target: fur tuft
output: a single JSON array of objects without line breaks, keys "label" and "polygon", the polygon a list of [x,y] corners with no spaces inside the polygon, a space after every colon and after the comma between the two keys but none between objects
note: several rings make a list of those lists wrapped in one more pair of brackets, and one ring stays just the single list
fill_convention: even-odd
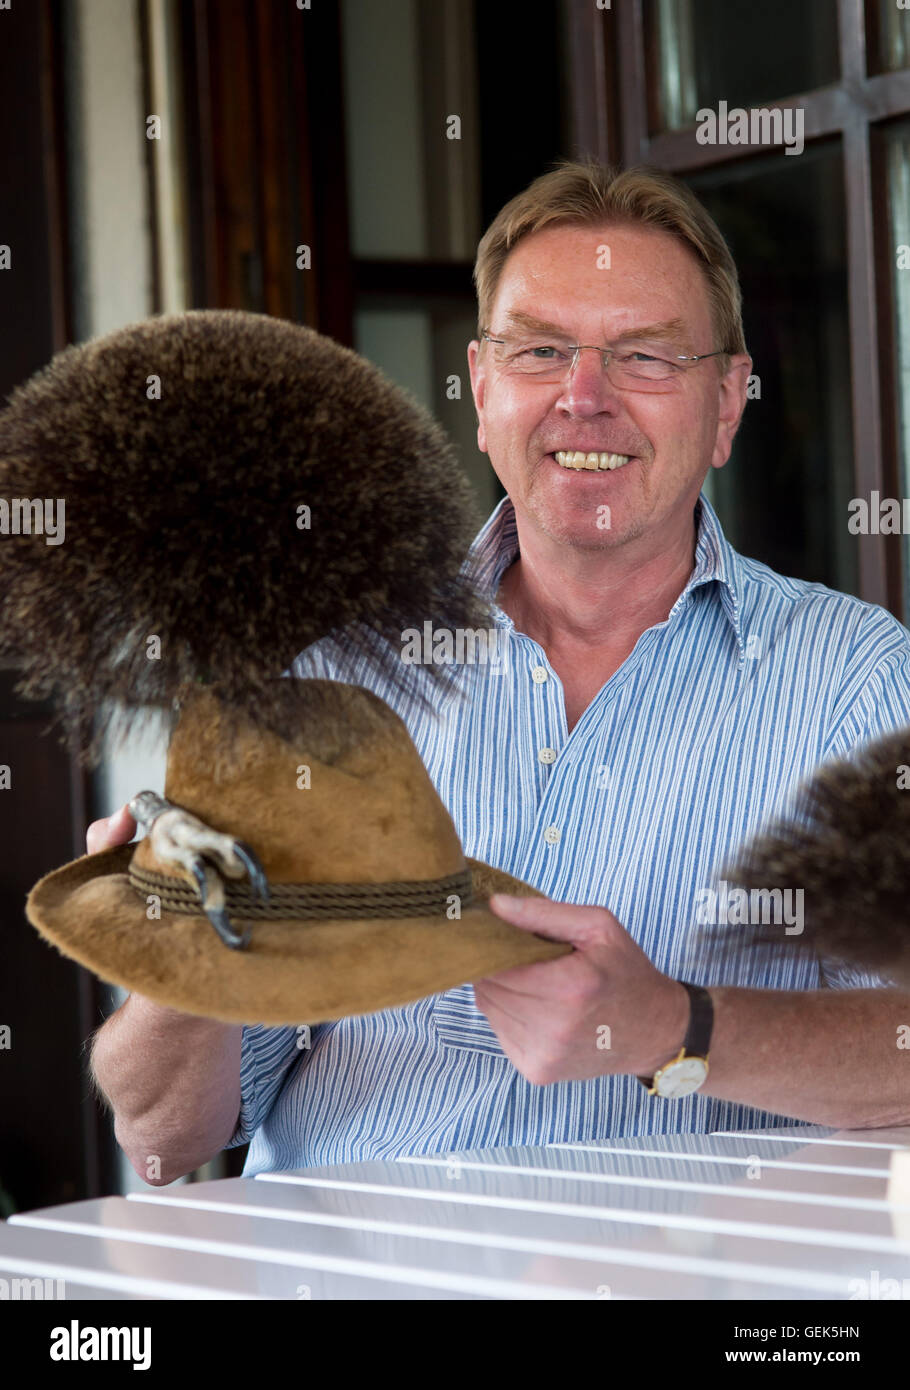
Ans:
[{"label": "fur tuft", "polygon": [[[42,535],[0,536],[0,655],[14,658],[23,671],[22,694],[54,699],[75,738],[96,756],[101,739],[95,717],[106,719],[110,701],[125,707],[128,721],[140,707],[168,708],[198,682],[215,683],[224,702],[242,716],[283,731],[287,718],[287,692],[275,697],[275,680],[306,646],[330,634],[351,651],[369,644],[395,680],[413,686],[414,669],[400,660],[402,631],[426,621],[451,629],[489,625],[489,611],[460,572],[477,522],[469,486],[444,431],[421,406],[362,357],[306,327],[254,313],[206,310],[153,318],[62,352],[12,395],[0,418],[0,498],[65,500],[65,540],[49,546]],[[149,378],[160,378],[160,399],[149,399]],[[309,530],[298,526],[302,506],[311,508]],[[429,677],[446,676],[445,668],[427,667]]]},{"label": "fur tuft", "polygon": [[824,956],[846,961],[884,973],[910,986],[910,788],[901,788],[901,769],[910,766],[910,727],[865,745],[854,761],[839,761],[826,766],[799,790],[798,810],[806,823],[779,824],[753,841],[724,873],[745,888],[804,889],[805,939],[800,943]]}]

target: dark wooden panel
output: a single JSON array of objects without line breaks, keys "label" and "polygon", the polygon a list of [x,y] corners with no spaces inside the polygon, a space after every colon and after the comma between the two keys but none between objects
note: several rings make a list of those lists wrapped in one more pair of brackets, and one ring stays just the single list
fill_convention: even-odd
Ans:
[{"label": "dark wooden panel", "polygon": [[559,58],[563,37],[558,6],[551,0],[524,0],[520,7],[474,0],[482,158],[481,181],[481,217],[485,228],[508,200],[522,190],[554,161],[567,153],[563,141],[563,99],[569,96],[561,90]]},{"label": "dark wooden panel", "polygon": [[[87,780],[58,741],[44,736],[48,715],[15,699],[12,672],[0,670],[0,762],[11,767],[12,787],[0,791],[0,1018],[12,1030],[12,1048],[0,1051],[0,1184],[9,1202],[21,1209],[96,1195],[115,1186],[115,1149],[106,1120],[89,1093],[82,1045],[101,1020],[104,991],[96,980],[45,944],[23,916],[26,891],[43,873],[83,852],[88,807]],[[4,397],[72,339],[62,47],[62,5],[56,0],[36,0],[0,13],[0,122],[7,136],[0,144],[0,241],[12,247],[12,270],[0,272],[0,393]]]},{"label": "dark wooden panel", "polygon": [[598,9],[590,0],[566,0],[566,19],[569,54],[570,89],[568,94],[571,110],[573,152],[577,155],[589,154],[605,162],[618,161],[620,155],[619,134],[619,100],[616,80],[617,62],[617,29],[615,11]]},{"label": "dark wooden panel", "polygon": [[[901,497],[904,492],[901,464],[900,415],[900,384],[898,372],[895,276],[904,273],[896,270],[887,184],[888,173],[885,130],[874,126],[870,133],[872,212],[878,341],[876,345],[879,388],[882,464],[882,495],[889,497]],[[883,547],[889,610],[910,626],[910,614],[905,610],[903,575],[905,540],[901,535],[879,537]]]},{"label": "dark wooden panel", "polygon": [[473,300],[472,265],[466,262],[462,263],[427,261],[403,261],[359,259],[355,267],[355,288],[358,294],[412,297],[431,296],[459,300]]},{"label": "dark wooden panel", "polygon": [[207,41],[209,64],[211,143],[209,153],[215,197],[215,218],[208,231],[218,307],[262,310],[262,273],[256,161],[257,150],[252,83],[255,54],[251,51],[255,36],[248,0],[221,0],[217,6],[208,5]]},{"label": "dark wooden panel", "polygon": [[651,163],[664,164],[660,157],[647,155],[648,119],[649,103],[647,85],[645,31],[641,0],[629,0],[617,17],[621,134],[621,146],[624,165],[635,165],[648,158]]},{"label": "dark wooden panel", "polygon": [[[181,12],[190,231],[190,260],[193,303],[198,307],[240,308],[305,322],[348,344],[352,342],[353,294],[349,244],[338,6],[326,5],[308,12],[292,6],[261,5],[252,0],[199,0]],[[312,269],[297,269],[296,247],[310,246]]]},{"label": "dark wooden panel", "polygon": [[350,247],[340,15],[339,4],[319,3],[310,12],[290,10],[294,19],[288,51],[295,98],[295,186],[299,191],[299,223],[304,233],[295,239],[313,246],[314,258],[308,289],[314,296],[315,317],[306,321],[343,344],[353,346],[353,270]]},{"label": "dark wooden panel", "polygon": [[48,0],[36,0],[0,13],[0,128],[5,133],[0,145],[0,243],[11,247],[11,268],[0,272],[0,399],[45,363],[50,355],[68,340],[70,325],[65,262],[66,221],[62,169],[62,113],[57,7]]},{"label": "dark wooden panel", "polygon": [[13,693],[14,671],[0,669],[0,763],[10,767],[11,787],[0,791],[0,939],[3,943],[0,976],[0,1022],[11,1027],[11,1049],[0,1051],[0,1184],[19,1210],[98,1195],[115,1187],[114,1146],[106,1120],[90,1093],[83,1044],[101,1022],[104,991],[98,981],[45,942],[24,916],[25,894],[41,876],[83,852],[86,814],[85,780],[56,735],[48,733],[49,717],[45,707],[22,703]]}]

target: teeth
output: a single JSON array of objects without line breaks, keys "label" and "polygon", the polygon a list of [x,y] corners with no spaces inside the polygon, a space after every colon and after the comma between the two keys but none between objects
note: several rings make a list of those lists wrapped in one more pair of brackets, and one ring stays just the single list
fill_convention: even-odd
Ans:
[{"label": "teeth", "polygon": [[555,455],[557,462],[563,467],[579,470],[583,469],[592,470],[614,470],[627,464],[631,457],[623,454],[601,452],[557,451]]}]

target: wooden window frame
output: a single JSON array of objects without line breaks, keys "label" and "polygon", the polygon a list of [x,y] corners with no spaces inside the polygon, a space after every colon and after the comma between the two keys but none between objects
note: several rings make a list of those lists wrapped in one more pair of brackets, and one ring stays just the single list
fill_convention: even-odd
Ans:
[{"label": "wooden window frame", "polygon": [[[765,109],[803,108],[805,143],[836,137],[841,143],[845,188],[848,309],[855,495],[901,496],[898,426],[898,386],[894,347],[894,328],[884,143],[887,122],[910,117],[910,68],[882,73],[869,69],[882,66],[877,40],[878,0],[836,0],[841,73],[838,83],[763,103]],[[684,129],[653,131],[648,114],[656,109],[657,68],[649,51],[643,0],[625,0],[613,10],[599,10],[588,0],[568,0],[573,61],[578,64],[572,91],[575,147],[612,162],[653,164],[681,177],[706,168],[769,155],[768,147],[698,145],[694,125]],[[857,536],[860,597],[903,615],[901,536]]]}]

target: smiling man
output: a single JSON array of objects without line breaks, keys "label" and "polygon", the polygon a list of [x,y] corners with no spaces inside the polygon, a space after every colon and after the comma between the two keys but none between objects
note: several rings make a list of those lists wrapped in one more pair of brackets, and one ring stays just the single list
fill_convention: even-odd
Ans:
[{"label": "smiling man", "polygon": [[[505,208],[481,244],[476,273],[480,303],[480,336],[468,349],[480,442],[507,491],[518,551],[499,577],[497,604],[542,652],[561,689],[566,743],[557,756],[570,762],[575,725],[602,735],[579,740],[593,763],[607,750],[611,688],[636,683],[646,703],[630,698],[623,741],[648,749],[642,717],[672,730],[694,762],[709,750],[732,792],[737,787],[736,762],[753,763],[762,799],[749,798],[760,816],[773,810],[795,768],[803,774],[814,757],[842,753],[881,729],[910,721],[910,634],[881,611],[812,585],[784,580],[734,554],[700,493],[708,468],[725,466],[743,410],[751,360],[745,350],[735,268],[716,226],[685,188],[656,171],[613,172],[575,165],[544,177]],[[910,1090],[895,1037],[909,1002],[904,995],[869,987],[839,996],[807,984],[880,984],[820,963],[814,981],[789,962],[767,967],[762,989],[693,990],[658,973],[609,910],[499,898],[496,909],[515,923],[572,941],[576,955],[475,985],[474,997],[515,1066],[536,1083],[594,1078],[606,1071],[630,1071],[661,1096],[715,1095],[807,1120],[847,1125],[905,1124],[910,1116]],[[659,807],[677,835],[704,843],[704,813],[713,812],[714,849],[723,850],[743,812],[735,795],[725,798],[729,824],[718,823],[718,795],[678,799],[667,762],[680,753],[659,740],[648,755],[622,773],[638,787],[636,821],[625,822],[622,842],[633,847]],[[845,688],[839,691],[822,654],[850,633],[851,649],[837,664]],[[772,706],[781,723],[776,757],[753,711]],[[748,681],[730,665],[730,636],[751,647]],[[703,730],[723,713],[730,731],[712,747]],[[683,638],[690,651],[668,659],[667,646]],[[598,1031],[606,1022],[610,1046],[597,1056]],[[692,708],[693,681],[712,703]],[[699,593],[702,620],[682,617]],[[710,1052],[709,1066],[686,1065],[686,1057]],[[699,547],[715,556],[713,572],[699,563]],[[853,1028],[848,1064],[842,1053],[844,1028]],[[655,930],[665,959],[672,932]],[[678,701],[689,705],[685,719],[674,718]],[[797,706],[810,699],[812,724]],[[651,874],[670,866],[652,857]]]},{"label": "smiling man", "polygon": [[[910,1087],[898,1030],[910,1020],[910,996],[788,944],[782,923],[776,954],[736,950],[742,927],[703,929],[697,906],[746,837],[789,806],[799,781],[820,764],[910,720],[910,633],[884,610],[815,584],[784,577],[732,550],[701,488],[710,468],[725,466],[744,406],[748,371],[735,266],[716,226],[686,188],[663,174],[568,162],[537,180],[502,210],[481,241],[477,260],[478,336],[467,350],[480,440],[507,493],[477,538],[469,564],[491,598],[506,661],[500,668],[464,667],[465,700],[445,698],[431,715],[396,697],[367,659],[343,666],[323,642],[301,654],[297,674],[354,681],[373,689],[400,712],[470,855],[499,866],[539,888],[545,900],[493,898],[494,909],[521,928],[572,942],[575,952],[386,1012],[317,1026],[305,1043],[296,1028],[238,1027],[165,1015],[143,1000],[130,1001],[95,1061],[105,1091],[158,1096],[168,1074],[166,1129],[177,1135],[160,1181],[170,1181],[224,1146],[252,1140],[245,1174],[311,1164],[506,1145],[813,1122],[855,1128],[910,1124]],[[90,832],[90,849],[131,835],[124,816]],[[139,1157],[148,1136],[124,1120],[122,1144]]]}]

